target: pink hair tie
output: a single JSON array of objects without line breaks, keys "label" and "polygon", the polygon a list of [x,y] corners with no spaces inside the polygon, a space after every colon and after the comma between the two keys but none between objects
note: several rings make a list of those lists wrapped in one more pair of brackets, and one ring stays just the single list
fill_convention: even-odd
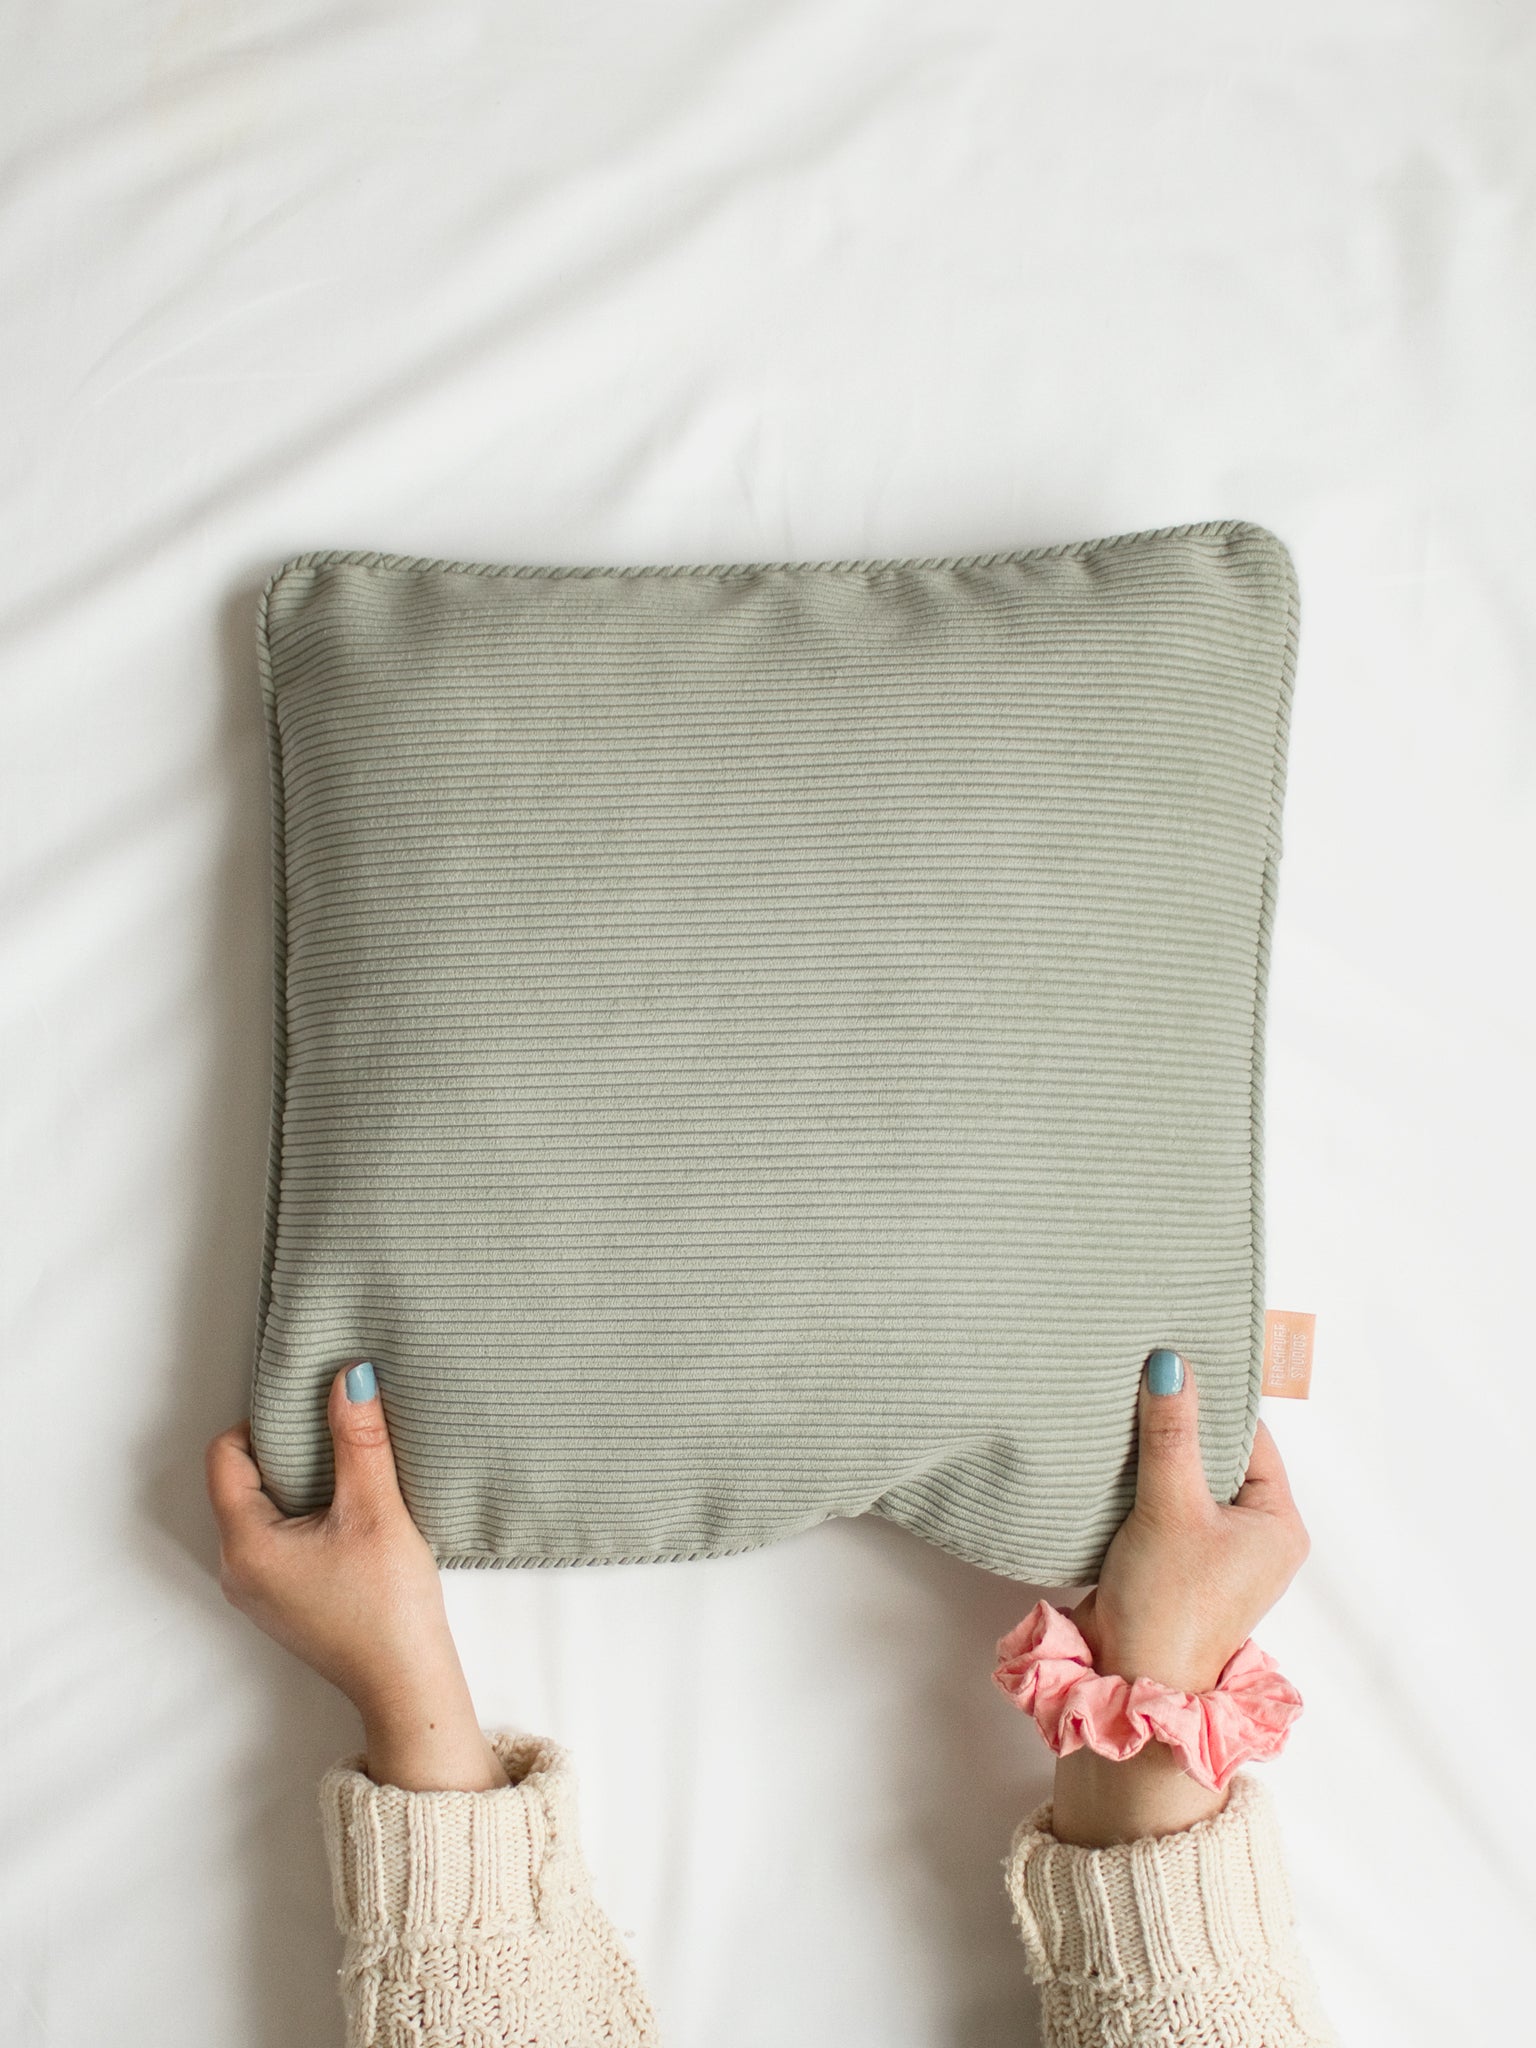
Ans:
[{"label": "pink hair tie", "polygon": [[1043,1600],[999,1643],[994,1682],[1036,1720],[1047,1746],[1059,1756],[1086,1747],[1118,1762],[1136,1754],[1152,1739],[1175,1751],[1185,1771],[1200,1784],[1221,1792],[1243,1762],[1278,1755],[1303,1704],[1300,1695],[1280,1673],[1274,1661],[1249,1638],[1224,1665],[1213,1691],[1193,1695],[1141,1676],[1133,1680],[1096,1672],[1087,1642],[1070,1617]]}]

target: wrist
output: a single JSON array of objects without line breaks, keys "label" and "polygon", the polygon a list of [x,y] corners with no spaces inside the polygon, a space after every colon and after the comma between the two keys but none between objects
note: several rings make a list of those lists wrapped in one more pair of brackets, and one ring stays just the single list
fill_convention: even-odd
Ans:
[{"label": "wrist", "polygon": [[447,1718],[467,1706],[469,1695],[458,1652],[446,1630],[441,1639],[414,1640],[407,1651],[375,1658],[367,1667],[349,1676],[342,1687],[367,1725],[386,1730],[396,1725],[413,1724],[424,1718]]},{"label": "wrist", "polygon": [[508,1782],[506,1773],[479,1724],[463,1672],[455,1664],[453,1672],[434,1677],[423,1673],[373,1691],[357,1703],[363,1720],[367,1774],[376,1782],[416,1791],[493,1789]]},{"label": "wrist", "polygon": [[1231,1790],[1213,1791],[1199,1784],[1182,1769],[1177,1758],[1161,1743],[1150,1743],[1134,1756],[1119,1762],[1084,1748],[1057,1759],[1053,1788],[1051,1831],[1059,1841],[1090,1847],[1103,1847],[1181,1831],[1222,1811]]},{"label": "wrist", "polygon": [[1236,1646],[1216,1650],[1193,1634],[1183,1635],[1171,1628],[1151,1633],[1108,1628],[1096,1614],[1076,1622],[1091,1652],[1096,1670],[1102,1675],[1150,1679],[1177,1690],[1196,1694],[1213,1691]]},{"label": "wrist", "polygon": [[407,1791],[492,1790],[509,1783],[505,1769],[472,1713],[447,1720],[390,1722],[382,1726],[365,1726],[365,1771],[377,1785],[391,1785]]},{"label": "wrist", "polygon": [[1153,1680],[1173,1690],[1197,1695],[1214,1691],[1231,1652],[1218,1655],[1191,1647],[1131,1644],[1120,1648],[1111,1643],[1095,1654],[1095,1667],[1102,1675],[1122,1677],[1133,1682],[1138,1677]]}]

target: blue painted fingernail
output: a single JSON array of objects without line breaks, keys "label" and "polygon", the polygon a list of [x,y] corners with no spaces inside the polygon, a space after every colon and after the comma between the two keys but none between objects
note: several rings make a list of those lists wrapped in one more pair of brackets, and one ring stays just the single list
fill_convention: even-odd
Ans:
[{"label": "blue painted fingernail", "polygon": [[1164,1396],[1177,1394],[1181,1389],[1184,1377],[1184,1368],[1181,1356],[1171,1349],[1159,1348],[1149,1354],[1146,1369],[1148,1389],[1151,1394]]},{"label": "blue painted fingernail", "polygon": [[377,1381],[374,1367],[371,1362],[363,1361],[348,1370],[345,1381],[345,1391],[348,1402],[357,1403],[373,1400],[377,1393]]}]

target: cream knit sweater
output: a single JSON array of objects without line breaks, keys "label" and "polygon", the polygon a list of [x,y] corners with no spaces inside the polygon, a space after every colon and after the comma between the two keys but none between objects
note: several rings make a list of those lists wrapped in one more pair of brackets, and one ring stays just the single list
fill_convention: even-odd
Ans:
[{"label": "cream knit sweater", "polygon": [[[490,1791],[417,1793],[372,1783],[356,1757],[335,1766],[322,1780],[321,1806],[339,1924],[346,1940],[340,1980],[350,2048],[658,2048],[660,2034],[635,1968],[593,1896],[577,1837],[573,1772],[566,1753],[540,1737],[490,1734],[512,1784]],[[1269,1797],[1254,1778],[1238,1775],[1223,1813],[1178,1834],[1096,1851],[1060,1843],[1049,1833],[1049,1805],[1028,1816],[1015,1836],[1004,1868],[1032,1975],[1043,1991],[1047,2048],[1332,2048],[1335,2038],[1317,2008],[1306,1968],[1294,1942],[1290,1897]]]}]

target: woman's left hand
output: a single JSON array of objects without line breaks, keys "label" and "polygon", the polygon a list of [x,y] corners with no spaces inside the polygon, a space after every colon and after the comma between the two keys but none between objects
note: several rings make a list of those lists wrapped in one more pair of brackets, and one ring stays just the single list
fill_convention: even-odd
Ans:
[{"label": "woman's left hand", "polygon": [[[1202,1461],[1194,1372],[1170,1350],[1148,1360],[1138,1398],[1138,1464],[1135,1503],[1107,1549],[1098,1585],[1071,1612],[1100,1673],[1151,1678],[1182,1692],[1199,1693],[1214,1688],[1226,1663],[1285,1590],[1309,1553],[1308,1536],[1290,1492],[1281,1456],[1265,1424],[1258,1424],[1245,1483],[1229,1505],[1211,1496]],[[1153,1741],[1131,1758],[1115,1762],[1085,1747],[1057,1758],[1052,1826],[1060,1839],[1091,1847],[1180,1830],[1221,1811],[1228,1797],[1196,1783],[1167,1747]]]},{"label": "woman's left hand", "polygon": [[436,1561],[401,1496],[385,1415],[371,1366],[339,1370],[331,1386],[327,1413],[335,1457],[335,1490],[329,1508],[304,1516],[286,1517],[264,1490],[251,1450],[249,1424],[241,1422],[214,1439],[206,1453],[207,1485],[221,1539],[221,1588],[229,1602],[350,1698],[363,1718],[371,1776],[410,1789],[484,1789],[507,1783],[505,1774],[479,1727],[448,1623]]}]

